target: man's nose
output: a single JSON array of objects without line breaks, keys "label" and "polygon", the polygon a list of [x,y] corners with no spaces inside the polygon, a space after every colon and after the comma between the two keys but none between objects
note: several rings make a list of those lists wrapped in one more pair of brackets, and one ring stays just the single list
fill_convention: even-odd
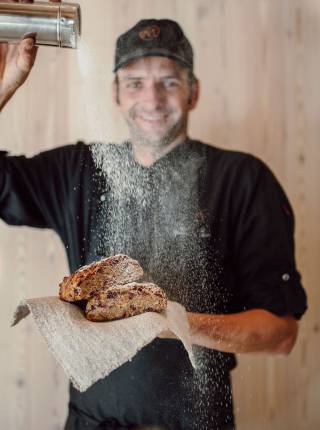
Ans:
[{"label": "man's nose", "polygon": [[158,107],[162,105],[164,101],[164,93],[163,89],[159,83],[153,82],[145,88],[145,102],[147,102],[150,107]]}]

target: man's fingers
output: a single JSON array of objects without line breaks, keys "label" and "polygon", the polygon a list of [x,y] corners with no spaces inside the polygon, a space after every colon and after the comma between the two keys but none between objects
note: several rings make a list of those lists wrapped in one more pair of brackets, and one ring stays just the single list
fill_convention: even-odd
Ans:
[{"label": "man's fingers", "polygon": [[33,0],[1,0],[2,2],[7,3],[20,3],[18,2],[23,3],[33,3]]},{"label": "man's fingers", "polygon": [[1,43],[0,46],[0,79],[2,79],[5,69],[6,61],[5,61],[8,51],[8,44],[6,43]]},{"label": "man's fingers", "polygon": [[30,38],[34,40],[35,43],[36,41],[36,39],[37,33],[35,32],[31,33],[29,33],[24,35],[23,38],[23,40],[26,39]]},{"label": "man's fingers", "polygon": [[38,48],[35,45],[35,40],[31,37],[29,37],[24,39],[20,42],[18,56],[17,61],[17,65],[20,70],[25,73],[29,73],[35,61],[36,56]]}]

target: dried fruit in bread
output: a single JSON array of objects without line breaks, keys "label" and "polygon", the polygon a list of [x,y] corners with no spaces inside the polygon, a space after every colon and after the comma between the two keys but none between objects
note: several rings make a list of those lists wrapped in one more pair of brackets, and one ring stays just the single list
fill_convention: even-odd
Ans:
[{"label": "dried fruit in bread", "polygon": [[167,300],[165,292],[155,284],[149,283],[140,283],[132,282],[121,286],[117,285],[106,289],[102,289],[89,300],[86,307],[86,318],[92,321],[109,321],[134,316],[149,311],[160,312],[166,309],[167,304]]}]

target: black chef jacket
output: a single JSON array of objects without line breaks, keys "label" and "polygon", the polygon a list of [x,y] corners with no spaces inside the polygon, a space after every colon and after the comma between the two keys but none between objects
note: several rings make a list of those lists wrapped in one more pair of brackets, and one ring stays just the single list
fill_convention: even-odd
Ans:
[{"label": "black chef jacket", "polygon": [[[115,145],[78,143],[44,152],[32,158],[12,157],[3,152],[0,156],[0,216],[6,223],[54,229],[65,245],[71,271],[107,255],[126,253],[140,262],[145,272],[145,280],[156,282],[166,291],[168,298],[183,304],[189,312],[231,313],[260,308],[281,316],[290,314],[299,319],[306,309],[306,299],[295,264],[293,235],[294,221],[291,207],[281,187],[269,169],[259,159],[247,154],[219,149],[188,139],[148,168],[139,165],[133,158],[130,143]],[[70,411],[66,429],[101,428],[136,425],[161,425],[167,429],[221,429],[233,422],[229,372],[235,365],[234,355],[196,347],[197,369],[192,369],[182,345],[176,340],[157,339],[137,354],[133,359],[81,394],[71,385],[70,392]]]}]

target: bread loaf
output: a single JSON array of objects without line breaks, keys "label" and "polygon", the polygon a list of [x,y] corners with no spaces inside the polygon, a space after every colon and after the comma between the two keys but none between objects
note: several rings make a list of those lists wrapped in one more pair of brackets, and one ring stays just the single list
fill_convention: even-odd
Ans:
[{"label": "bread loaf", "polygon": [[134,316],[148,311],[161,312],[167,307],[167,299],[163,290],[154,284],[150,283],[139,283],[133,282],[122,286],[116,285],[99,291],[87,302],[86,309],[86,318],[92,321],[107,321]]},{"label": "bread loaf", "polygon": [[112,256],[82,267],[71,275],[63,279],[59,286],[59,298],[68,302],[75,302],[89,299],[102,288],[106,289],[107,288],[114,285],[120,285],[139,280],[143,275],[143,270],[137,261],[125,255],[120,254],[118,255]]}]

